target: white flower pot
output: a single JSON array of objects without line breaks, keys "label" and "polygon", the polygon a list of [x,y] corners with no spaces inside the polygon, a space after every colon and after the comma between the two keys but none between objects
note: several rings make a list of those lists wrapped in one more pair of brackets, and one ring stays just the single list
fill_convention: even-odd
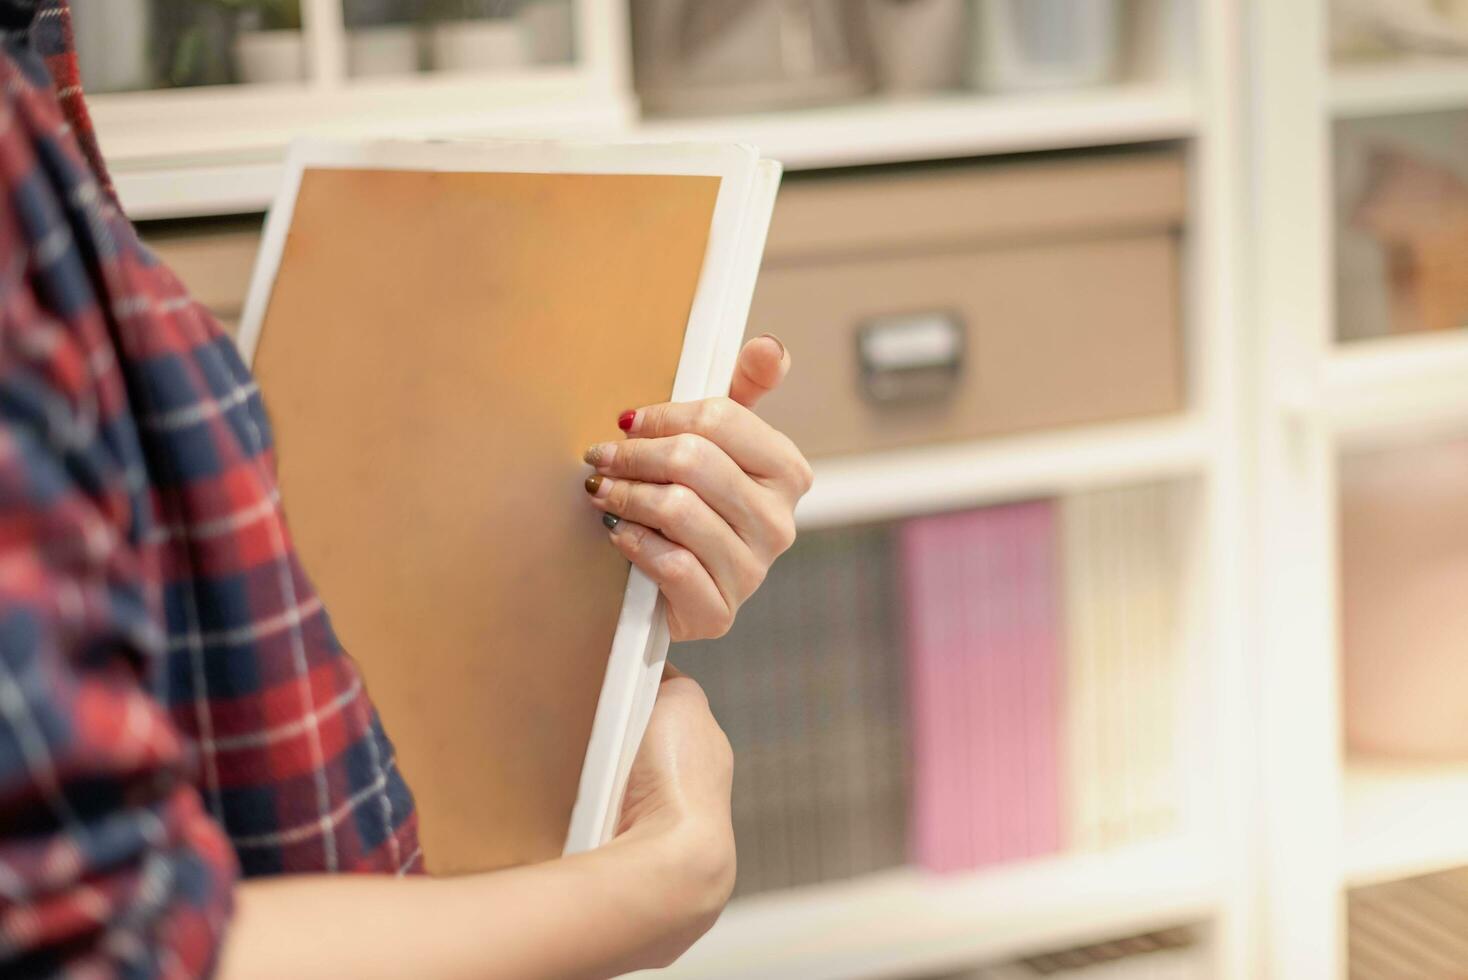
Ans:
[{"label": "white flower pot", "polygon": [[152,60],[150,56],[151,6],[148,0],[71,0],[71,18],[83,86],[90,94],[150,88],[152,82]]},{"label": "white flower pot", "polygon": [[1089,86],[1113,80],[1118,67],[1120,38],[1119,0],[976,0],[972,25],[972,82],[981,89],[1004,91]]},{"label": "white flower pot", "polygon": [[452,72],[482,72],[502,70],[523,66],[529,62],[529,52],[524,33],[516,20],[497,18],[446,21],[435,24],[430,33],[430,45],[434,70]]},{"label": "white flower pot", "polygon": [[531,60],[540,64],[559,64],[572,62],[574,47],[574,14],[571,0],[531,0],[521,8],[518,16],[528,47]]},{"label": "white flower pot", "polygon": [[964,81],[967,48],[968,3],[964,0],[868,0],[873,49],[881,86],[888,91],[928,91],[957,87]]},{"label": "white flower pot", "polygon": [[234,54],[236,70],[239,80],[248,84],[278,84],[304,81],[306,74],[306,58],[304,36],[300,30],[261,30],[257,31],[240,31],[234,42]]},{"label": "white flower pot", "polygon": [[354,28],[348,33],[347,48],[348,72],[354,77],[392,76],[415,73],[419,68],[419,38],[417,30],[412,25],[385,25],[376,27]]}]

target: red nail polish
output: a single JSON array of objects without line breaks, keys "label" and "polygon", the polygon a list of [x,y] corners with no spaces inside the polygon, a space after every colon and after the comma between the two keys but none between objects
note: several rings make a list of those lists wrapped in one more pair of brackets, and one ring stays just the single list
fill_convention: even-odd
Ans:
[{"label": "red nail polish", "polygon": [[625,432],[630,432],[635,420],[636,414],[636,410],[629,410],[622,413],[618,419],[618,425],[621,430]]}]

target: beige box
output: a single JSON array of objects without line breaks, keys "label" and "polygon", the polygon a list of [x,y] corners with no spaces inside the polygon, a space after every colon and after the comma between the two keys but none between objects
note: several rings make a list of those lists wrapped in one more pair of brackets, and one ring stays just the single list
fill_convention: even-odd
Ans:
[{"label": "beige box", "polygon": [[1177,154],[1147,151],[1014,163],[946,167],[788,182],[777,208],[751,321],[753,329],[775,332],[791,349],[796,368],[787,384],[761,404],[762,413],[815,457],[1167,413],[1183,408],[1186,390],[1180,326],[1180,234],[1187,203],[1184,168]]}]

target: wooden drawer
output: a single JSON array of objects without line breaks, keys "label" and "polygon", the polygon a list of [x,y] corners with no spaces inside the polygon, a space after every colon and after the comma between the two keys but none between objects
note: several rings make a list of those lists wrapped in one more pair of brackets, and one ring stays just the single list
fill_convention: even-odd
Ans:
[{"label": "wooden drawer", "polygon": [[1012,168],[861,182],[845,178],[830,186],[794,184],[778,218],[750,321],[755,330],[773,330],[790,347],[796,367],[788,384],[761,404],[761,411],[812,456],[852,453],[1171,412],[1184,406],[1185,392],[1180,326],[1178,232],[1185,203],[1181,165],[1169,155],[1016,170]]},{"label": "wooden drawer", "polygon": [[232,334],[237,327],[259,246],[261,222],[257,219],[238,219],[181,226],[143,227],[143,238],[149,246],[180,278],[195,298],[209,308]]}]

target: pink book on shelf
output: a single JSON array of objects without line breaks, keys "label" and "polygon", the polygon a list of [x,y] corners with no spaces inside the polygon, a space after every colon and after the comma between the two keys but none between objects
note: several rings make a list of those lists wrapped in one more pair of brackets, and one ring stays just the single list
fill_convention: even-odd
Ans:
[{"label": "pink book on shelf", "polygon": [[1029,503],[916,519],[902,526],[900,545],[907,613],[913,759],[912,859],[934,871],[956,871],[1055,851],[1060,843],[1058,591],[1054,510],[1049,503]]}]

